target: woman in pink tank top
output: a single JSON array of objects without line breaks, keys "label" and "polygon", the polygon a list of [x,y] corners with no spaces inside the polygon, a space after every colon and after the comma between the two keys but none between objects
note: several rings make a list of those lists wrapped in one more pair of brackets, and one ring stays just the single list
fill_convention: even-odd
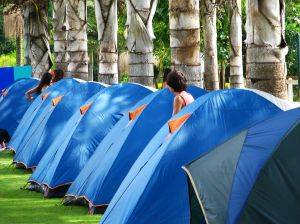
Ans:
[{"label": "woman in pink tank top", "polygon": [[172,71],[168,74],[167,79],[167,85],[170,90],[175,96],[173,106],[173,115],[177,114],[182,108],[190,104],[194,101],[194,99],[192,95],[186,92],[187,84],[187,80],[183,73],[178,71]]}]

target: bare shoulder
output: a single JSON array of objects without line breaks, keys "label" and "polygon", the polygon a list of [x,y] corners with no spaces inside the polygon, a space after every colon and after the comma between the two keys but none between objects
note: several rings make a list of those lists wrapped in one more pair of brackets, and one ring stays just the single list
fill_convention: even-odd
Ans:
[{"label": "bare shoulder", "polygon": [[174,98],[174,102],[181,103],[183,102],[183,100],[181,96],[180,95],[176,95]]}]

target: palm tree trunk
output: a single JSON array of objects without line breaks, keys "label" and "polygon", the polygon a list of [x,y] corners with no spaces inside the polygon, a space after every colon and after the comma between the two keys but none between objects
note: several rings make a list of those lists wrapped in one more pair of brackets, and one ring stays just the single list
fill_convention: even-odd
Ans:
[{"label": "palm tree trunk", "polygon": [[221,67],[220,72],[220,77],[219,81],[220,79],[220,84],[219,88],[221,89],[225,89],[226,85],[226,79],[225,74],[226,76],[226,70],[225,61],[221,61],[220,66]]},{"label": "palm tree trunk", "polygon": [[55,60],[57,69],[61,69],[65,72],[67,71],[68,63],[67,46],[68,48],[67,37],[67,31],[69,27],[67,20],[67,9],[66,0],[53,0],[53,15],[54,37],[54,52],[56,57]]},{"label": "palm tree trunk", "polygon": [[217,51],[217,40],[216,17],[216,1],[214,0],[204,0],[204,36],[205,42],[204,40],[205,54],[205,63],[204,67],[205,73],[204,71],[205,85],[207,90],[218,90],[219,88],[218,60]]},{"label": "palm tree trunk", "polygon": [[189,84],[194,84],[203,87],[203,78],[201,75],[200,48],[200,31],[199,8],[199,1],[191,0],[169,0],[169,9],[170,31],[171,60],[174,69],[181,71],[185,74],[188,80]]},{"label": "palm tree trunk", "polygon": [[23,49],[23,40],[21,36],[17,36],[16,39],[16,62],[17,66],[21,66],[22,64],[22,57],[23,53],[22,55]]},{"label": "palm tree trunk", "polygon": [[230,82],[231,88],[244,88],[243,68],[242,45],[242,19],[241,0],[230,0],[230,5],[229,9],[230,13],[230,64]]},{"label": "palm tree trunk", "polygon": [[247,33],[247,37],[246,41],[247,47],[247,60],[246,69],[247,85],[250,87],[265,91],[281,98],[287,98],[286,72],[285,57],[288,51],[285,39],[285,28],[284,24],[285,20],[285,5],[284,0],[248,0],[247,19],[246,29]]},{"label": "palm tree trunk", "polygon": [[118,84],[118,60],[117,37],[118,28],[117,7],[117,0],[95,0],[95,11],[96,15],[98,32],[99,46],[99,81],[108,84]]},{"label": "palm tree trunk", "polygon": [[23,7],[25,42],[25,54],[26,64],[31,64],[33,71],[33,77],[41,77],[44,73],[48,71],[52,65],[50,48],[49,39],[48,20],[47,15],[47,1],[43,2],[39,2],[39,5],[35,5],[31,2],[26,3]]},{"label": "palm tree trunk", "polygon": [[150,86],[153,86],[154,78],[154,70],[153,43],[153,39],[155,38],[152,25],[152,21],[155,13],[158,0],[126,0],[127,8],[127,46],[129,53],[129,82],[135,82]]},{"label": "palm tree trunk", "polygon": [[87,26],[87,7],[86,0],[67,0],[66,5],[67,3],[66,10],[66,19],[69,26],[67,30],[67,46],[68,66],[66,72],[67,76],[73,77],[80,78],[84,80],[88,80],[88,63],[89,59],[88,54]]}]

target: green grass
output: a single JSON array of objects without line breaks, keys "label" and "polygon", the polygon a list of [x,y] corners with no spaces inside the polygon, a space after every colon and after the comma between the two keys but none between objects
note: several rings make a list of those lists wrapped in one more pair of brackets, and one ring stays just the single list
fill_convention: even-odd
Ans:
[{"label": "green grass", "polygon": [[39,193],[26,190],[21,190],[31,173],[18,169],[16,169],[10,165],[12,161],[12,155],[8,152],[0,152],[0,224],[55,224],[72,223],[83,224],[98,223],[100,219],[100,215],[94,216],[87,214],[87,208],[78,206],[65,206],[61,205],[61,199],[44,199],[42,195]]}]

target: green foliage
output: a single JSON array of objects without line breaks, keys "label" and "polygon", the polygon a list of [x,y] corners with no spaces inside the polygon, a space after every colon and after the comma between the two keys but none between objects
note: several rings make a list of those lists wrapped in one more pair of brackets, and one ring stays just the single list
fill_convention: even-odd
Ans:
[{"label": "green foliage", "polygon": [[11,67],[16,65],[16,52],[15,51],[5,54],[1,54],[0,57],[0,67]]},{"label": "green foliage", "polygon": [[230,56],[229,54],[230,50],[230,36],[229,38],[230,20],[229,16],[228,7],[225,5],[220,5],[217,11],[217,31],[218,35],[217,39],[218,55],[219,65],[221,62],[225,62],[225,66],[227,64]]},{"label": "green foliage", "polygon": [[158,58],[160,62],[159,65],[159,69],[162,70],[167,67],[170,67],[171,63],[170,58],[171,58],[170,54],[170,39],[169,34],[170,36],[169,27],[169,20],[168,5],[168,1],[164,0],[160,0],[158,4],[156,12],[153,23],[154,31],[156,38],[154,41],[154,55]]},{"label": "green foliage", "polygon": [[26,184],[30,174],[29,172],[23,170],[17,169],[10,165],[12,162],[13,156],[7,152],[0,152],[0,201],[1,213],[0,224],[7,224],[11,223],[18,224],[26,224],[39,223],[50,224],[57,223],[61,224],[70,223],[82,223],[80,224],[98,223],[101,216],[97,215],[92,216],[87,214],[87,208],[76,206],[66,207],[61,204],[61,199],[44,199],[40,193],[33,192],[19,189]]},{"label": "green foliage", "polygon": [[122,83],[126,83],[129,82],[129,78],[128,74],[122,74],[121,77],[121,81]]},{"label": "green foliage", "polygon": [[296,40],[297,34],[300,34],[300,1],[298,0],[294,1],[290,0],[287,0],[286,3],[286,40],[289,47],[289,52],[286,58],[288,71],[288,75],[292,76],[297,74],[297,62],[296,64],[297,57],[297,53]]},{"label": "green foliage", "polygon": [[125,35],[126,23],[126,9],[123,5],[122,7],[119,7],[118,28],[118,51],[121,53],[125,52],[127,48],[126,45]]},{"label": "green foliage", "polygon": [[92,0],[88,0],[87,3],[87,9],[88,21],[87,26],[88,44],[88,49],[91,51],[97,52],[99,47],[98,46],[98,36],[96,19],[94,5],[94,1]]}]

